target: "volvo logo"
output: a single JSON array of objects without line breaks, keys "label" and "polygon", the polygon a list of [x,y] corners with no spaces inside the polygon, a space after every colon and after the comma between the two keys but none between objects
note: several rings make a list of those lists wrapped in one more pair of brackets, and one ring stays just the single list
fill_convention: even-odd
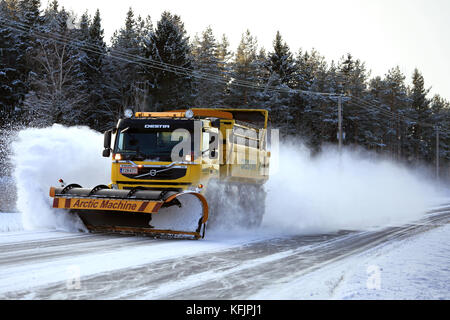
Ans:
[{"label": "volvo logo", "polygon": [[157,171],[153,169],[149,171],[149,175],[153,177],[156,176],[157,172]]}]

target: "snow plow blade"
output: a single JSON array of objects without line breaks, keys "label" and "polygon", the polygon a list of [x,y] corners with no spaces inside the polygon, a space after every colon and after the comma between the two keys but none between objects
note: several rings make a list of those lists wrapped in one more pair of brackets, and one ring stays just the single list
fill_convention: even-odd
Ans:
[{"label": "snow plow blade", "polygon": [[91,232],[113,232],[129,234],[144,234],[158,237],[203,238],[205,233],[206,222],[208,218],[208,205],[203,195],[193,192],[178,192],[162,190],[149,190],[141,188],[135,188],[130,190],[118,189],[111,189],[103,184],[92,189],[79,186],[74,183],[65,187],[50,187],[50,197],[53,197],[53,208],[68,210],[72,213],[76,213]]}]

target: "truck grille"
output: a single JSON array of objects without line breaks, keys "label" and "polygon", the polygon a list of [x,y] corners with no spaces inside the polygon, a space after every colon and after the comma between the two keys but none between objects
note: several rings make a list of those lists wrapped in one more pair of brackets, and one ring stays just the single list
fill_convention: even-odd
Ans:
[{"label": "truck grille", "polygon": [[167,168],[163,166],[161,167],[146,167],[138,169],[138,174],[121,174],[124,176],[131,179],[148,180],[172,180],[181,178],[185,176],[187,172],[187,168]]}]

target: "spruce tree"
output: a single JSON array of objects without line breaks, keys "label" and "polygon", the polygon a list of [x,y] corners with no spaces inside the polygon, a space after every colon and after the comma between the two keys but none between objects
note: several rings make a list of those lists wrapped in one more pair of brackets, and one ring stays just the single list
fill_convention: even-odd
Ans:
[{"label": "spruce tree", "polygon": [[367,132],[366,128],[364,126],[370,125],[368,110],[366,108],[362,108],[359,106],[369,99],[367,92],[367,82],[369,74],[366,70],[365,64],[358,59],[355,60],[350,53],[341,58],[338,66],[339,76],[339,88],[340,92],[354,98],[351,99],[352,103],[346,105],[346,115],[343,120],[343,126],[346,137],[346,143],[353,143],[360,144],[364,143]]},{"label": "spruce tree", "polygon": [[283,135],[291,133],[295,130],[292,125],[292,121],[295,117],[295,110],[289,106],[292,94],[288,93],[289,87],[294,85],[294,81],[295,64],[289,48],[282,38],[280,32],[277,32],[273,44],[272,51],[268,53],[267,57],[263,60],[260,53],[259,61],[263,62],[258,67],[267,71],[267,75],[262,77],[263,79],[266,77],[269,86],[275,90],[268,92],[262,92],[266,95],[261,97],[264,102],[263,106],[271,113],[272,122],[278,125]]},{"label": "spruce tree", "polygon": [[126,15],[124,27],[115,32],[111,40],[112,45],[109,50],[109,58],[105,63],[104,72],[108,75],[105,83],[106,89],[107,103],[114,118],[122,117],[124,109],[129,108],[139,111],[139,104],[142,96],[139,85],[141,81],[141,75],[143,68],[139,63],[139,59],[143,59],[143,53],[140,27],[135,17],[131,6]]},{"label": "spruce tree", "polygon": [[[145,42],[145,56],[152,61],[156,62],[159,68],[153,68],[153,71],[148,73],[147,81],[153,85],[149,88],[149,92],[153,109],[158,110],[165,110],[177,108],[186,108],[193,104],[193,99],[192,77],[184,72],[168,67],[164,67],[164,64],[177,66],[186,69],[192,69],[192,61],[191,48],[189,42],[189,38],[186,33],[183,23],[178,15],[174,15],[167,11],[165,11],[158,22],[155,30],[151,32]],[[162,71],[160,65],[163,64]]]},{"label": "spruce tree", "polygon": [[236,107],[247,107],[253,104],[253,97],[255,90],[254,88],[243,86],[236,86],[232,84],[234,79],[251,83],[257,83],[258,60],[257,59],[257,39],[251,34],[249,30],[246,30],[242,35],[232,65],[232,69],[231,76],[232,74],[231,84],[229,87],[229,95],[226,102],[231,106]]},{"label": "spruce tree", "polygon": [[211,27],[207,27],[202,33],[200,39],[198,36],[194,39],[192,51],[194,59],[193,65],[195,70],[199,72],[197,77],[193,80],[195,85],[195,97],[194,106],[213,107],[223,106],[224,102],[224,95],[226,88],[226,78],[223,73],[224,71],[224,60],[228,54],[226,47],[222,47],[219,53],[219,46],[213,34]]},{"label": "spruce tree", "polygon": [[227,36],[223,33],[221,40],[217,45],[217,58],[219,62],[220,68],[223,74],[229,74],[229,73],[231,69],[228,65],[231,60],[233,56],[233,52],[229,50],[230,43],[229,42]]},{"label": "spruce tree", "polygon": [[405,77],[398,66],[395,67],[389,70],[384,79],[384,87],[381,93],[380,99],[387,110],[394,114],[388,119],[388,123],[386,125],[389,134],[384,135],[391,140],[388,143],[390,144],[389,148],[392,154],[395,154],[395,158],[400,159],[401,155],[408,156],[411,152],[408,135],[409,129],[403,118],[411,115],[410,100],[407,93],[407,88],[405,82]]},{"label": "spruce tree", "polygon": [[37,53],[36,49],[38,45],[37,39],[34,35],[34,30],[43,31],[44,17],[40,15],[40,0],[21,0],[19,2],[18,21],[22,27],[25,27],[26,31],[19,34],[19,40],[20,50],[24,52],[23,62],[20,64],[21,68],[21,72],[27,76],[36,67],[34,59]]},{"label": "spruce tree", "polygon": [[[324,82],[327,76],[326,64],[323,57],[314,49],[310,52],[300,49],[297,54],[295,60],[295,66],[292,83],[294,88],[298,90],[291,98],[290,106],[290,112],[294,115],[292,125],[296,131],[301,132],[306,144],[315,152],[319,150],[321,145],[324,140],[330,139],[330,122],[335,121],[330,119],[335,119],[335,105],[331,106],[332,111],[328,114],[328,106],[329,100],[319,95],[313,94],[308,94],[309,91],[326,91],[330,89]],[[335,135],[335,129],[331,136]]]},{"label": "spruce tree", "polygon": [[[41,3],[40,0],[21,0],[19,3],[19,9],[21,13],[22,19],[21,23],[22,22],[28,26],[32,26],[36,23],[40,21],[40,7]],[[56,3],[53,3],[53,7],[54,5]],[[52,6],[52,4],[49,5]]]},{"label": "spruce tree", "polygon": [[[19,106],[27,90],[27,78],[21,66],[25,61],[25,50],[20,44],[20,34],[13,29],[3,25],[0,29],[0,127],[12,121],[17,121],[16,117],[19,113]],[[16,1],[0,1],[0,20],[8,24],[15,23],[18,19],[17,14],[18,6]]]},{"label": "spruce tree", "polygon": [[97,9],[88,29],[88,36],[86,40],[86,46],[96,51],[86,50],[85,53],[86,58],[84,61],[84,79],[86,82],[88,93],[88,108],[84,108],[84,117],[87,124],[92,128],[100,130],[106,127],[109,122],[113,120],[113,116],[110,111],[107,101],[105,99],[105,80],[103,70],[106,51],[106,45],[103,38],[103,34],[104,32],[101,26],[101,19],[99,10]]},{"label": "spruce tree", "polygon": [[[432,124],[436,125],[435,126],[435,130],[439,130],[439,152],[440,162],[443,164],[442,167],[445,167],[446,162],[450,161],[450,131],[447,129],[450,128],[450,102],[442,97],[437,93],[432,99],[430,103],[430,108],[432,113],[431,118]],[[434,145],[432,149],[433,154],[436,154],[436,146]]]},{"label": "spruce tree", "polygon": [[427,97],[430,90],[425,88],[424,78],[417,68],[413,71],[412,82],[412,86],[410,95],[414,117],[416,121],[412,129],[412,136],[415,146],[415,155],[417,160],[431,160],[432,158],[431,149],[433,129],[428,126],[431,121],[431,116],[430,101]]},{"label": "spruce tree", "polygon": [[[32,74],[30,78],[30,85],[31,89],[24,100],[24,107],[28,113],[32,125],[42,126],[57,123],[69,125],[81,124],[82,107],[87,103],[87,95],[81,88],[76,67],[78,63],[77,56],[77,49],[71,44],[71,40],[74,35],[72,30],[68,28],[67,22],[70,17],[63,7],[60,11],[56,0],[47,7],[42,18],[43,22],[40,29],[46,36],[36,38],[37,45],[34,50],[36,54],[32,59],[33,65]],[[52,38],[56,35],[62,37],[63,41],[56,41]]]},{"label": "spruce tree", "polygon": [[279,31],[277,31],[275,39],[273,42],[273,51],[269,53],[268,58],[268,64],[267,68],[269,69],[271,73],[274,72],[278,74],[281,83],[289,86],[293,86],[293,80],[296,69],[294,61],[292,55],[288,46],[283,40]]},{"label": "spruce tree", "polygon": [[[338,143],[337,131],[338,133],[338,115],[337,100],[336,98],[324,97],[320,96],[321,101],[320,102],[322,112],[321,131],[322,142],[334,143]],[[318,81],[316,82],[318,86],[316,91],[330,93],[338,93],[338,70],[334,61],[332,61],[329,67],[325,64],[321,63],[318,75]]]}]

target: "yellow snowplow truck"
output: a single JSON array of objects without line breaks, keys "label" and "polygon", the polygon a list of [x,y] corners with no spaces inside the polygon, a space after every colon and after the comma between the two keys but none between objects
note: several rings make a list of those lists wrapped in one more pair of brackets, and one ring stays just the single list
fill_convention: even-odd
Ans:
[{"label": "yellow snowplow truck", "polygon": [[268,179],[270,154],[267,150],[267,133],[268,111],[261,109],[217,109],[193,108],[193,109],[162,112],[126,112],[126,117],[118,121],[116,127],[104,133],[104,147],[103,156],[112,158],[111,184],[85,188],[77,184],[68,184],[50,188],[50,195],[53,199],[53,208],[67,210],[78,215],[88,229],[93,232],[114,232],[200,239],[205,236],[206,223],[236,223],[243,226],[259,226],[264,212],[265,191],[263,185]]}]

